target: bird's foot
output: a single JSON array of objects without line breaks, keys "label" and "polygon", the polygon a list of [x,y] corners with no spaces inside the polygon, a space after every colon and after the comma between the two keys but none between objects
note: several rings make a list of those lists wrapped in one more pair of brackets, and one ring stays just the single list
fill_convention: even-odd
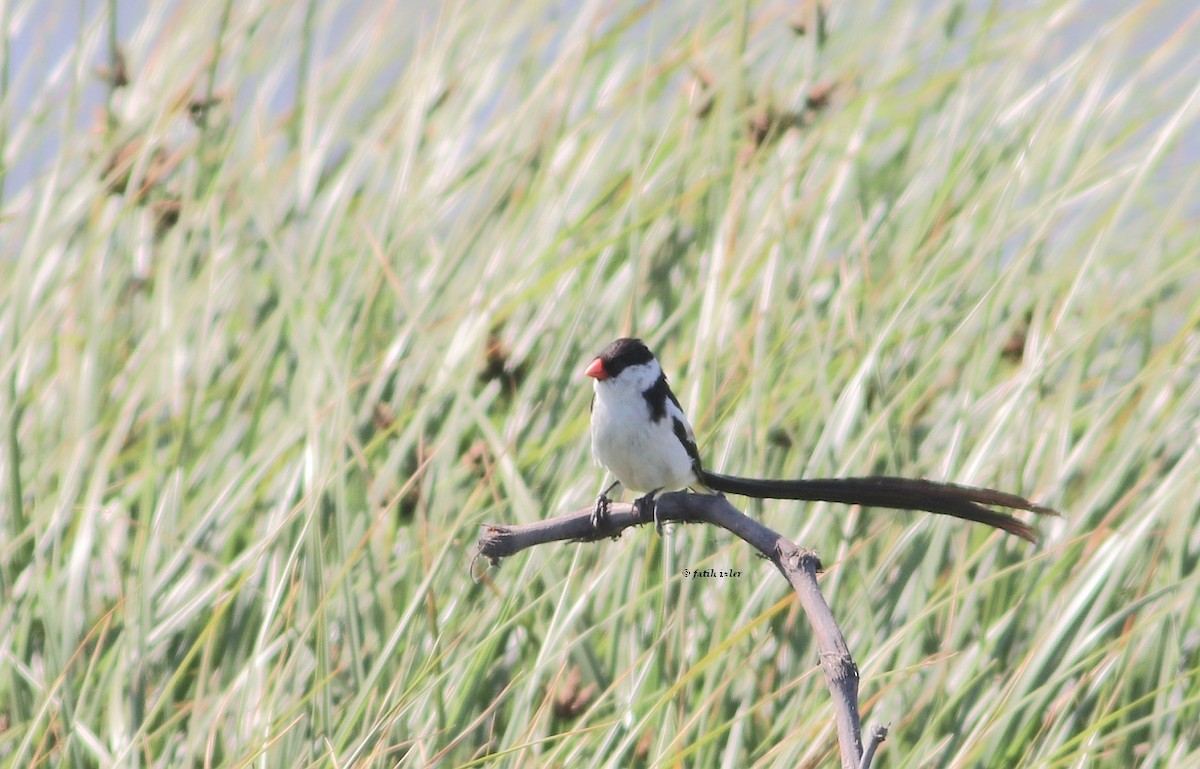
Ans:
[{"label": "bird's foot", "polygon": [[658,506],[654,496],[661,490],[657,489],[635,500],[633,504],[637,512],[640,519],[647,522],[653,520],[656,533],[661,537],[663,533],[663,526],[658,511]]},{"label": "bird's foot", "polygon": [[594,530],[598,530],[608,521],[610,505],[611,501],[605,492],[597,496],[595,506],[592,512],[591,519],[591,525]]}]

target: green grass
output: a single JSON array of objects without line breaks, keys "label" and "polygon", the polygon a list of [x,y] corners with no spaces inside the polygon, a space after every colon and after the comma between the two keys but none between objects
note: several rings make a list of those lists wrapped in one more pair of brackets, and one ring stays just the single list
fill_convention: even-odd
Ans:
[{"label": "green grass", "polygon": [[[588,505],[602,478],[588,456],[586,363],[611,337],[637,331],[661,354],[714,470],[783,476],[887,472],[1011,489],[1063,510],[1035,548],[986,529],[916,514],[755,501],[748,510],[824,557],[823,587],[861,669],[864,720],[892,725],[876,766],[1183,766],[1200,761],[1200,576],[1200,255],[1196,16],[1150,1],[1097,20],[1086,3],[1047,1],[1008,6],[834,4],[825,34],[795,34],[782,4],[603,3],[570,8],[449,4],[417,23],[405,4],[347,11],[338,4],[193,4],[130,22],[127,85],[111,90],[91,70],[110,59],[112,7],[87,23],[72,48],[17,59],[4,47],[0,132],[0,766],[822,766],[836,764],[832,712],[809,629],[781,577],[728,533],[695,527],[529,551],[472,580],[473,545],[483,522],[524,522]],[[740,579],[685,580],[684,568],[740,569]],[[32,23],[27,2],[3,6],[5,29]],[[37,83],[32,104],[12,95]]]}]

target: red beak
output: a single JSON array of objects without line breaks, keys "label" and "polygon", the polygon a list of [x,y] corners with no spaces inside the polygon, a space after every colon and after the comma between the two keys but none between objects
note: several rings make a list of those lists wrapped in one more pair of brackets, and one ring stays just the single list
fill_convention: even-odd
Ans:
[{"label": "red beak", "polygon": [[610,377],[609,376],[604,367],[603,361],[598,356],[589,366],[585,372],[586,375],[597,380],[604,380]]}]

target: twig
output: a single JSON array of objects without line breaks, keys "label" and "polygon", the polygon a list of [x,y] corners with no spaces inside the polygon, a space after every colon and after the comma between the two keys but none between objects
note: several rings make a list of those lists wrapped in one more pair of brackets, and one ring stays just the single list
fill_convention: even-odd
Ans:
[{"label": "twig", "polygon": [[[834,702],[841,762],[845,769],[861,767],[864,758],[858,702],[859,674],[842,634],[818,586],[816,575],[822,567],[816,554],[801,547],[738,510],[724,496],[686,493],[667,493],[655,500],[660,520],[688,523],[708,523],[726,529],[745,541],[775,565],[792,586],[814,630],[821,666]],[[612,504],[607,518],[597,528],[593,528],[590,508],[527,524],[515,525],[486,524],[478,545],[478,555],[494,565],[502,558],[539,544],[560,541],[593,541],[618,536],[624,529],[648,523],[631,504]]]},{"label": "twig", "polygon": [[871,730],[870,734],[859,765],[859,769],[870,769],[875,753],[878,747],[886,738],[889,730],[888,726],[880,724],[876,724]]}]

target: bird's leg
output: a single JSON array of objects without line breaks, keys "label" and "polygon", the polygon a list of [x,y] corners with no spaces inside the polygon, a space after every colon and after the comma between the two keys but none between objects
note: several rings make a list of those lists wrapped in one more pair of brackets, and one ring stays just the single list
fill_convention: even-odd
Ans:
[{"label": "bird's leg", "polygon": [[662,527],[662,523],[658,515],[657,505],[654,498],[663,489],[659,488],[652,491],[641,497],[634,500],[633,504],[641,520],[646,520],[653,518],[656,531],[661,538],[663,532]]},{"label": "bird's leg", "polygon": [[607,519],[609,514],[610,499],[608,495],[620,482],[615,481],[604,489],[597,497],[591,518],[591,525],[594,530],[598,530]]}]

